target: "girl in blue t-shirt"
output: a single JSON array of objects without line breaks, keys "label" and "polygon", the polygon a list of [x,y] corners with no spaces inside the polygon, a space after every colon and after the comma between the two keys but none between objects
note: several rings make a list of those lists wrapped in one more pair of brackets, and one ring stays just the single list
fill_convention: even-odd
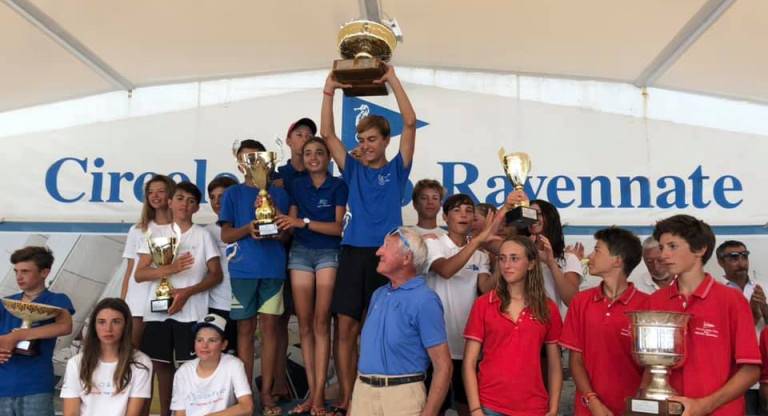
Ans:
[{"label": "girl in blue t-shirt", "polygon": [[330,306],[338,263],[338,256],[342,230],[342,221],[346,211],[348,188],[344,181],[328,174],[330,152],[324,140],[315,137],[308,140],[302,148],[303,163],[308,174],[296,178],[287,186],[292,199],[289,215],[279,215],[276,221],[280,228],[285,230],[294,229],[294,236],[288,260],[295,310],[299,322],[302,351],[310,393],[309,399],[293,408],[288,414],[302,414],[311,410],[312,414],[324,414],[324,392],[330,349]]}]

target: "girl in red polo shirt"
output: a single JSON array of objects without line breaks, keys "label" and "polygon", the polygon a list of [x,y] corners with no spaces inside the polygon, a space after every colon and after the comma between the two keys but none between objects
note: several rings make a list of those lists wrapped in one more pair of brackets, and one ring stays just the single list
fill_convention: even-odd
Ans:
[{"label": "girl in red polo shirt", "polygon": [[[557,343],[561,332],[562,322],[556,304],[547,298],[536,247],[531,240],[525,237],[516,236],[508,239],[501,245],[497,265],[497,288],[476,299],[464,332],[466,341],[463,368],[464,382],[470,411],[473,416],[495,416],[499,415],[520,416],[542,415],[551,416],[557,415],[562,379],[559,347]],[[545,343],[548,368],[548,388],[545,389],[541,367],[541,350]]]}]

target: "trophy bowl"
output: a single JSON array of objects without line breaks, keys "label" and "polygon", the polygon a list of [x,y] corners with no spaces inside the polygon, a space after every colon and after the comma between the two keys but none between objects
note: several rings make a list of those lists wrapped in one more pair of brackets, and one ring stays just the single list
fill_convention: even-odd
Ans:
[{"label": "trophy bowl", "polygon": [[[522,191],[527,180],[531,167],[531,163],[530,158],[527,153],[521,152],[506,153],[504,149],[500,147],[499,152],[499,157],[505,174],[513,185],[516,191]],[[505,220],[506,224],[513,224],[519,227],[527,227],[537,222],[538,216],[538,212],[530,207],[528,201],[524,201],[507,212]]]},{"label": "trophy bowl", "polygon": [[367,58],[377,58],[386,63],[390,60],[397,43],[397,39],[393,31],[388,27],[380,23],[367,20],[356,20],[345,24],[341,28],[337,37],[339,53],[344,59]]},{"label": "trophy bowl", "polygon": [[169,237],[152,237],[148,239],[148,242],[153,263],[157,266],[162,266],[171,264],[175,258],[178,246],[178,239],[174,236]]},{"label": "trophy bowl", "polygon": [[271,151],[245,153],[240,155],[238,161],[252,181],[255,186],[259,188],[259,197],[255,212],[255,227],[259,229],[259,234],[254,238],[264,238],[276,236],[279,232],[278,228],[275,222],[277,210],[270,197],[268,191],[270,180],[278,162],[277,152]]},{"label": "trophy bowl", "polygon": [[628,415],[648,414],[665,415],[677,415],[682,414],[683,410],[682,404],[668,400],[677,393],[669,383],[669,375],[670,369],[678,368],[684,364],[686,356],[686,340],[687,326],[691,315],[684,313],[657,311],[634,311],[626,313],[630,318],[632,330],[632,355],[637,363],[648,368],[651,378],[647,385],[641,388],[637,395],[633,398],[628,399]]},{"label": "trophy bowl", "polygon": [[388,95],[386,85],[373,83],[387,72],[386,63],[390,61],[397,43],[397,38],[394,32],[387,26],[377,22],[366,20],[355,20],[343,25],[339,31],[337,38],[338,49],[342,59],[334,61],[333,68],[333,74],[337,81],[351,86],[344,89],[344,93],[350,96]]},{"label": "trophy bowl", "polygon": [[58,315],[62,310],[62,308],[44,304],[23,302],[9,299],[2,299],[2,303],[7,311],[22,321],[22,328],[31,328],[31,323],[51,319]]},{"label": "trophy bowl", "polygon": [[[22,321],[21,329],[31,328],[34,322],[42,321],[54,318],[63,310],[62,308],[38,303],[29,303],[5,298],[7,299],[2,299],[3,305],[9,313]],[[39,346],[38,348],[39,341],[35,340],[21,340],[16,346],[13,353],[27,356],[33,356],[38,354]]]},{"label": "trophy bowl", "polygon": [[[178,253],[181,240],[182,233],[178,225],[174,223],[172,229],[175,235],[171,236],[160,236],[154,237],[149,230],[145,233],[145,237],[153,264],[158,267],[172,264]],[[171,305],[173,300],[172,293],[173,287],[170,282],[168,277],[161,278],[155,293],[155,298],[150,301],[150,309],[152,313],[167,312]]]}]

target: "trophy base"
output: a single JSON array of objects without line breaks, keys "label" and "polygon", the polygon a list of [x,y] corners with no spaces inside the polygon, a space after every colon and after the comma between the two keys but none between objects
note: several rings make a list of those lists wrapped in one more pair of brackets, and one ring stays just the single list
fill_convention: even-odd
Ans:
[{"label": "trophy base", "polygon": [[257,228],[259,232],[258,236],[253,237],[257,239],[269,238],[273,238],[277,237],[279,233],[279,229],[275,223],[261,224],[255,223]]},{"label": "trophy base", "polygon": [[627,400],[625,416],[647,416],[652,415],[669,416],[682,415],[684,409],[682,403],[665,400],[631,398]]},{"label": "trophy base", "polygon": [[166,313],[169,309],[172,303],[173,299],[171,298],[167,298],[165,299],[155,299],[150,301],[150,306],[151,312],[156,313]]},{"label": "trophy base", "polygon": [[337,81],[344,84],[349,84],[353,87],[343,89],[345,95],[350,96],[379,96],[388,95],[388,91],[386,85],[382,84],[374,84],[373,81],[382,77],[386,72],[386,66],[381,60],[374,58],[360,58],[356,59],[351,59],[335,60],[333,66],[333,72]]},{"label": "trophy base", "polygon": [[514,224],[520,226],[528,226],[537,223],[538,214],[536,210],[532,208],[528,207],[519,206],[514,208],[507,212],[505,216],[505,220],[506,224]]},{"label": "trophy base", "polygon": [[24,356],[37,356],[39,353],[39,348],[37,340],[24,340],[26,341],[21,341],[17,344],[15,349],[13,350],[13,354],[16,354]]}]

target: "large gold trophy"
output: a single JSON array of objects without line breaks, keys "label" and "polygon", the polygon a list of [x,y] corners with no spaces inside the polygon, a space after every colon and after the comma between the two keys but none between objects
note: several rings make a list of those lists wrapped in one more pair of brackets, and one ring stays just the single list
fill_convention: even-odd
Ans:
[{"label": "large gold trophy", "polygon": [[669,370],[683,365],[686,357],[686,338],[687,326],[690,315],[685,313],[653,311],[637,311],[626,313],[630,316],[632,329],[632,353],[636,363],[649,368],[651,379],[647,385],[641,388],[635,397],[627,399],[627,416],[637,416],[660,415],[665,416],[682,414],[684,409],[681,403],[670,401],[669,398],[677,394],[669,383]]},{"label": "large gold trophy", "polygon": [[258,200],[255,210],[254,228],[258,229],[259,235],[255,238],[275,237],[279,231],[275,221],[276,216],[278,212],[268,192],[271,177],[275,169],[278,162],[276,152],[268,151],[256,152],[244,153],[239,156],[238,162],[246,174],[246,180],[252,181],[252,184],[259,188]]},{"label": "large gold trophy", "polygon": [[[506,175],[513,185],[516,191],[520,191],[524,189],[524,185],[527,180],[529,172],[531,168],[531,163],[528,154],[521,152],[509,153],[508,155],[502,147],[499,151],[499,157]],[[538,214],[537,211],[530,207],[528,201],[524,201],[507,212],[505,220],[507,224],[513,223],[522,226],[527,226],[536,223]]]},{"label": "large gold trophy", "polygon": [[[34,323],[54,318],[64,309],[44,304],[25,302],[8,299],[1,299],[5,308],[9,313],[22,321],[22,324],[19,329],[23,329],[32,328]],[[34,356],[39,354],[39,342],[36,340],[24,340],[17,343],[13,353],[26,356]]]},{"label": "large gold trophy", "polygon": [[[149,249],[153,264],[158,267],[172,264],[178,254],[181,238],[181,230],[175,223],[171,226],[175,235],[167,237],[153,237],[148,229],[145,236]],[[170,282],[170,276],[160,278],[160,282],[155,292],[155,298],[150,301],[150,308],[152,313],[160,313],[167,312],[173,301],[172,293],[173,287]]]},{"label": "large gold trophy", "polygon": [[373,81],[382,77],[386,72],[386,64],[390,59],[397,43],[397,38],[394,32],[386,25],[368,20],[355,20],[342,26],[338,34],[338,48],[342,59],[334,61],[333,68],[334,77],[341,83],[353,86],[344,90],[345,95],[354,96],[387,95],[387,87],[383,84],[374,84]]}]

